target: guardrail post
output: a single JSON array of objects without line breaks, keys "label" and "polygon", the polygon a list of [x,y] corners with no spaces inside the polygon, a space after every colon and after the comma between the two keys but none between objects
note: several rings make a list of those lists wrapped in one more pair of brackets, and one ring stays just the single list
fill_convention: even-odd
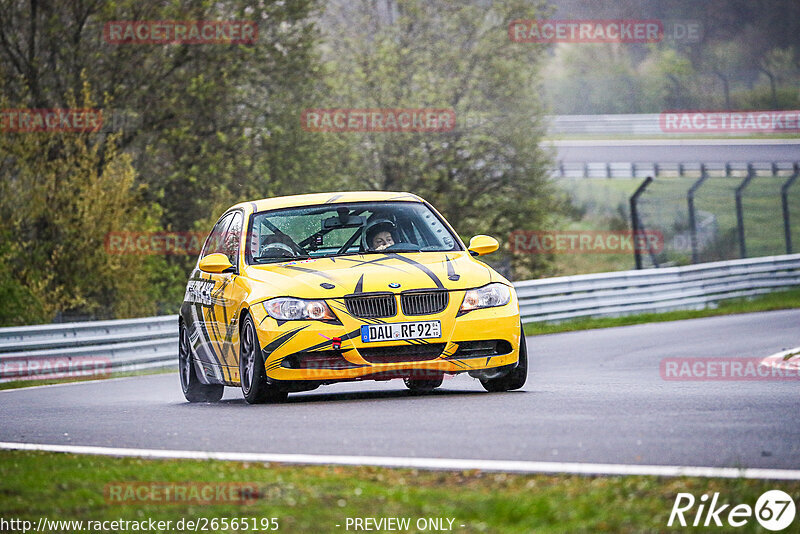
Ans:
[{"label": "guardrail post", "polygon": [[632,229],[633,230],[634,254],[636,269],[641,269],[642,265],[641,254],[636,245],[638,233],[640,230],[640,222],[638,214],[637,202],[639,197],[654,179],[652,177],[648,176],[632,195],[629,200],[630,204]]},{"label": "guardrail post", "polygon": [[678,163],[678,171],[679,177],[683,177],[684,175],[684,164],[682,163]]},{"label": "guardrail post", "polygon": [[790,178],[782,185],[781,190],[782,210],[783,216],[786,250],[786,254],[792,254],[793,250],[791,236],[790,217],[788,199],[788,191],[800,174],[800,165],[796,161],[793,166],[794,170]]},{"label": "guardrail post", "polygon": [[745,240],[743,216],[742,197],[744,190],[755,176],[755,172],[752,163],[748,163],[747,170],[747,175],[736,189],[735,194],[736,207],[737,225],[739,245],[740,257],[743,259],[747,257],[746,252],[746,244]]},{"label": "guardrail post", "polygon": [[606,163],[606,177],[608,178],[612,178],[612,174],[611,165],[610,163]]},{"label": "guardrail post", "polygon": [[561,160],[558,165],[560,176],[560,177],[564,178],[566,176],[565,173],[565,168],[563,160]]},{"label": "guardrail post", "polygon": [[583,177],[585,178],[589,178],[589,165],[588,163],[584,163],[583,170]]},{"label": "guardrail post", "polygon": [[636,177],[637,167],[635,162],[632,162],[631,165],[631,175],[634,179]]},{"label": "guardrail post", "polygon": [[658,177],[660,173],[659,163],[654,163],[653,166],[653,173],[655,177]]},{"label": "guardrail post", "polygon": [[697,236],[696,219],[695,213],[694,198],[696,192],[708,177],[705,164],[700,164],[701,176],[690,188],[687,193],[688,214],[690,230],[690,241],[692,260],[693,264],[698,263]]}]

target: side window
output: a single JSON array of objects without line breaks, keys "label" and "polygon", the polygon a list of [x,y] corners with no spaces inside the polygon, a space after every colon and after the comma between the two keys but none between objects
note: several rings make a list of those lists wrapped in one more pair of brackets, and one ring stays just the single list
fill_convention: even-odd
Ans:
[{"label": "side window", "polygon": [[231,213],[218,221],[212,230],[205,244],[201,253],[201,258],[213,253],[219,252],[223,252],[222,245],[226,229],[231,220],[232,216]]},{"label": "side window", "polygon": [[221,252],[227,256],[232,265],[237,266],[238,262],[239,248],[241,236],[243,219],[241,212],[236,212],[233,216],[231,223],[225,234],[224,240],[221,244]]}]

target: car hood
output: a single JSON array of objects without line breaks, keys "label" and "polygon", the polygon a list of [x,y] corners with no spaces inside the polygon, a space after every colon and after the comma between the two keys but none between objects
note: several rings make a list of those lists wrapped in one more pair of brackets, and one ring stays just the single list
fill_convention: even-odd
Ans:
[{"label": "car hood", "polygon": [[438,289],[456,290],[478,287],[493,281],[509,283],[488,266],[471,258],[468,252],[450,252],[390,253],[356,255],[293,261],[248,267],[244,274],[255,283],[252,289],[255,297],[290,296],[302,298],[338,298],[349,294],[365,292],[400,292],[415,289]]}]

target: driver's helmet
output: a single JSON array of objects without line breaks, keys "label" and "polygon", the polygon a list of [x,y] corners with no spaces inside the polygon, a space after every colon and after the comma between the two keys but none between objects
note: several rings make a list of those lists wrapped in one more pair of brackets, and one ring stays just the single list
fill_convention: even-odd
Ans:
[{"label": "driver's helmet", "polygon": [[381,232],[388,231],[397,243],[398,238],[396,223],[388,219],[378,219],[367,224],[367,225],[362,233],[362,242],[363,250],[376,250],[372,243],[375,236]]}]

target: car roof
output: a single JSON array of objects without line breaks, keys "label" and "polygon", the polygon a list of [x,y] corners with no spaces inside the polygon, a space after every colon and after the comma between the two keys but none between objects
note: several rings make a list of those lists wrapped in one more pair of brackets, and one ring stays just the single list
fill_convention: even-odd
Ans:
[{"label": "car roof", "polygon": [[351,192],[334,192],[275,197],[240,203],[231,209],[248,205],[256,212],[291,207],[355,202],[376,201],[399,201],[424,202],[422,198],[411,193],[403,192],[371,191],[353,191]]}]

